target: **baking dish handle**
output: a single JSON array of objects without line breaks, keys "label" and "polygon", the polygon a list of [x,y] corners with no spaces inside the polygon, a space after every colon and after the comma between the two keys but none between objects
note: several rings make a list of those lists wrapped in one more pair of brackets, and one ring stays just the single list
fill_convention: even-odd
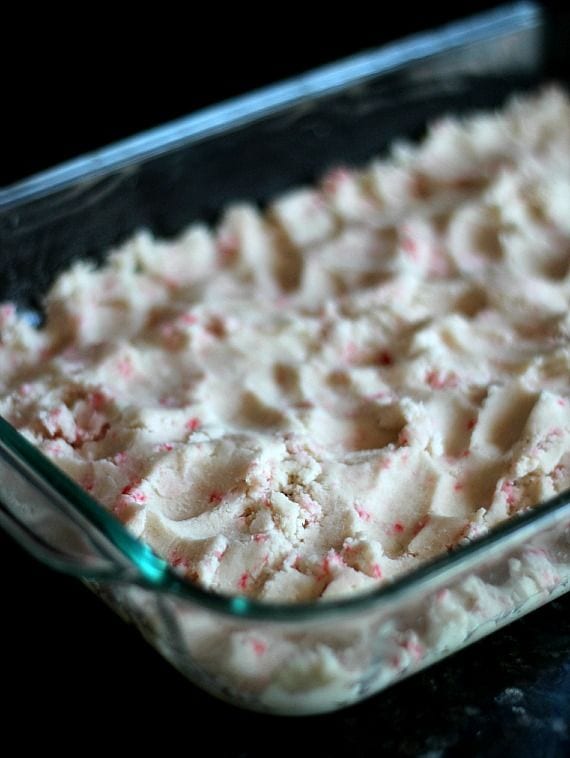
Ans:
[{"label": "baking dish handle", "polygon": [[51,568],[86,579],[116,581],[125,581],[155,588],[164,583],[169,574],[166,562],[156,556],[148,547],[131,536],[119,521],[106,511],[74,482],[37,450],[8,423],[0,417],[0,526],[28,552]]}]

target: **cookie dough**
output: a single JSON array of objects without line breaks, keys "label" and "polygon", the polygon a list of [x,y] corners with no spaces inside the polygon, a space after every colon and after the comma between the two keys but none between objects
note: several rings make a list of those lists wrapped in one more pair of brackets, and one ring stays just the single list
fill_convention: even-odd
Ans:
[{"label": "cookie dough", "polygon": [[316,187],[291,190],[262,211],[250,203],[229,207],[214,230],[197,223],[174,241],[159,240],[143,230],[111,254],[102,268],[82,260],[58,278],[46,298],[46,324],[38,330],[9,303],[0,308],[0,413],[130,529],[191,580],[215,592],[281,602],[325,600],[370,589],[488,531],[494,525],[549,498],[570,486],[570,102],[560,90],[553,87],[533,96],[513,99],[502,112],[436,122],[420,145],[397,143],[389,157],[360,170],[342,167],[330,171]]}]

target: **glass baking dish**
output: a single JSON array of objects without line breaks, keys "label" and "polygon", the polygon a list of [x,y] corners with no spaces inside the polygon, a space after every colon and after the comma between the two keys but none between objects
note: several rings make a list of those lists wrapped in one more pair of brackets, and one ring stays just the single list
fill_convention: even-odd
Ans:
[{"label": "glass baking dish", "polygon": [[[30,552],[50,567],[78,576],[127,619],[135,623],[154,646],[192,681],[222,698],[254,710],[284,714],[308,714],[338,709],[371,695],[502,626],[570,589],[570,492],[504,524],[490,534],[437,559],[371,593],[322,604],[262,604],[240,596],[223,598],[188,583],[0,418],[0,524]],[[3,258],[0,300],[14,300],[20,308],[37,314],[41,298],[58,272],[78,258],[98,258],[144,225],[160,235],[173,236],[195,219],[212,220],[229,201],[252,199],[262,203],[288,188],[307,183],[335,164],[359,164],[382,152],[397,136],[419,137],[427,122],[444,112],[461,113],[500,105],[511,92],[527,90],[552,77],[566,84],[565,57],[568,19],[551,19],[534,3],[518,3],[344,61],[202,112],[32,178],[0,192],[0,242]]]}]

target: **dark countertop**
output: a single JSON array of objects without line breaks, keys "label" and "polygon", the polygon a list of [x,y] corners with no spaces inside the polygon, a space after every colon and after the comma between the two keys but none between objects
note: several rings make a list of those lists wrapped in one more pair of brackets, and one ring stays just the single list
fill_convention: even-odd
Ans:
[{"label": "dark countertop", "polygon": [[[29,748],[58,746],[65,737],[65,723],[72,723],[93,745],[108,749],[111,743],[104,725],[111,723],[119,727],[119,738],[131,751],[160,739],[171,753],[174,742],[192,755],[244,757],[273,754],[268,739],[276,740],[285,755],[304,756],[303,745],[319,745],[318,757],[374,755],[444,758],[472,755],[554,758],[570,755],[570,595],[556,601],[418,675],[350,709],[319,717],[288,718],[257,715],[223,704],[189,684],[148,646],[135,630],[122,622],[78,581],[55,575],[32,561],[4,538],[0,542],[0,554],[5,571],[2,612],[3,690],[11,695],[2,723],[3,740],[17,739],[25,755]],[[195,753],[194,728],[214,730],[213,743]],[[27,729],[18,720],[25,717]],[[11,567],[19,565],[19,576]]]}]

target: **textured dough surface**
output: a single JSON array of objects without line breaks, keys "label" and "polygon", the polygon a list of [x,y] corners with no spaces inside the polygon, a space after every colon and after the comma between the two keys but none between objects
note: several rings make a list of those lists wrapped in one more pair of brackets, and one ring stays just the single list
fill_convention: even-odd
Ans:
[{"label": "textured dough surface", "polygon": [[252,205],[230,206],[215,230],[196,224],[174,241],[157,240],[144,230],[110,255],[103,269],[80,261],[56,281],[46,299],[47,322],[37,331],[9,303],[0,308],[0,413],[139,536],[192,580],[217,592],[290,602],[324,599],[366,590],[487,531],[497,523],[566,489],[570,483],[569,269],[570,255],[570,106],[565,95],[553,87],[536,96],[514,99],[498,114],[480,114],[462,121],[446,118],[433,125],[421,145],[397,144],[388,159],[375,161],[365,170],[335,168],[314,188],[301,188],[280,197],[263,213]]}]

